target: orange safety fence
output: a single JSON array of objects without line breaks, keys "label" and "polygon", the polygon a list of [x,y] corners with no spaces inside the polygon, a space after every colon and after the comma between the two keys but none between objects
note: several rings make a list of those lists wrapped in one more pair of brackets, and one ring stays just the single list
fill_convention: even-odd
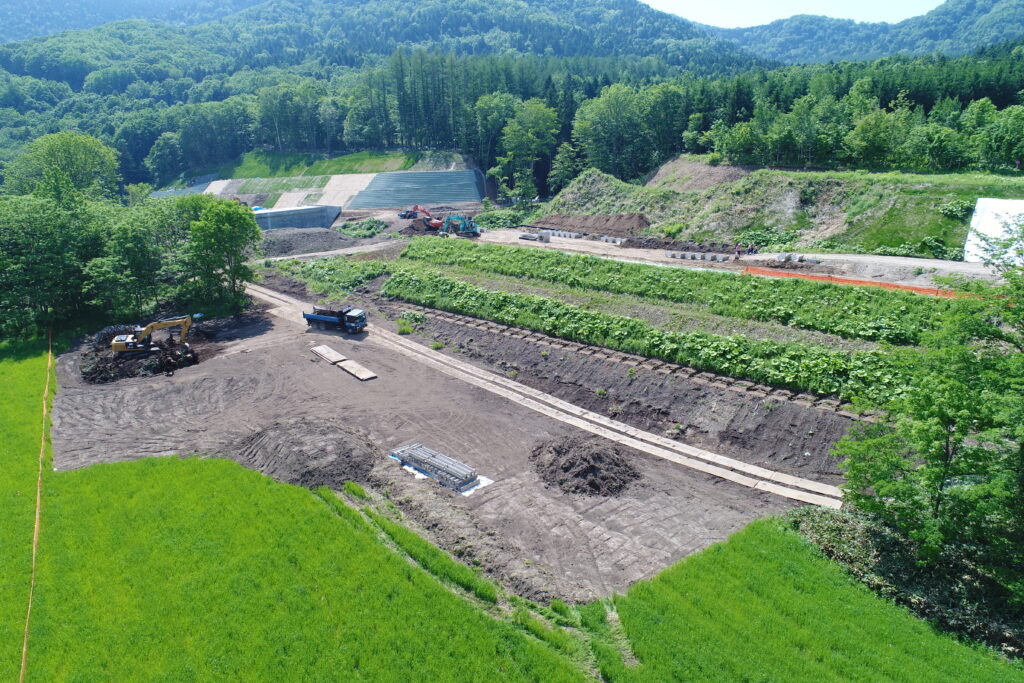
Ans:
[{"label": "orange safety fence", "polygon": [[885,289],[909,291],[915,293],[948,298],[959,296],[958,292],[952,290],[922,287],[867,280],[863,280],[788,271],[767,268],[751,267],[746,267],[743,272],[744,275],[753,275],[786,278],[795,278],[846,285],[880,287]]}]

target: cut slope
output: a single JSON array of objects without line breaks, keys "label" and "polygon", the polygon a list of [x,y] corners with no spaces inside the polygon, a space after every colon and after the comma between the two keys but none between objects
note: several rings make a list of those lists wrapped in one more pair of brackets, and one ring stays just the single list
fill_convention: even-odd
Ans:
[{"label": "cut slope", "polygon": [[[919,175],[894,173],[776,171],[764,169],[750,173],[734,167],[704,167],[692,161],[676,161],[656,173],[649,186],[631,185],[595,170],[584,172],[538,213],[590,214],[644,213],[651,221],[651,233],[699,241],[751,241],[768,248],[804,248],[815,246],[853,252],[869,252],[879,248],[915,244],[926,238],[936,238],[950,248],[962,248],[968,231],[967,221],[944,214],[943,209],[953,201],[965,201],[972,207],[979,197],[1010,198],[1024,196],[1024,179],[980,174]],[[679,187],[695,187],[708,186],[701,191],[679,191]]]}]

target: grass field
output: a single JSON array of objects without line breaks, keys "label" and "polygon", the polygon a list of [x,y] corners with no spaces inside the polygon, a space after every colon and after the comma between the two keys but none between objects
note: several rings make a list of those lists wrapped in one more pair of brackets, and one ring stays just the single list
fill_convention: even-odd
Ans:
[{"label": "grass field", "polygon": [[311,190],[323,188],[329,180],[329,176],[290,176],[288,177],[264,178],[256,178],[245,180],[237,192],[246,194],[269,193],[279,193],[301,190]]},{"label": "grass field", "polygon": [[0,680],[8,681],[17,679],[31,567],[30,556],[35,503],[36,474],[42,424],[41,413],[41,399],[46,370],[45,344],[0,344],[0,466],[0,601]]},{"label": "grass field", "polygon": [[[762,521],[614,599],[622,627],[610,625],[599,602],[579,609],[583,630],[555,628],[550,622],[577,623],[576,610],[561,604],[527,609],[521,599],[492,607],[446,586],[387,544],[364,516],[327,493],[283,485],[227,461],[190,458],[158,458],[45,474],[38,582],[30,637],[28,680],[270,680],[322,679],[399,680],[583,680],[593,675],[583,646],[588,640],[608,681],[719,680],[1018,680],[1024,672],[989,653],[957,643],[858,586],[777,520]],[[38,345],[0,347],[0,395],[4,400],[0,489],[5,505],[0,525],[5,570],[0,575],[0,679],[16,680],[28,582],[35,470],[41,433],[40,399],[45,376],[45,356]],[[445,559],[427,559],[460,583]]]},{"label": "grass field", "polygon": [[321,154],[298,154],[267,151],[255,151],[243,155],[238,159],[217,169],[218,176],[223,179],[234,178],[271,178],[359,173],[373,173],[391,171],[406,170],[415,164],[419,157],[417,153],[406,154],[401,152],[389,153],[363,152],[329,158]]},{"label": "grass field", "polygon": [[1020,681],[1024,671],[979,648],[973,649],[934,632],[929,625],[877,597],[845,575],[837,566],[821,558],[807,543],[776,520],[761,520],[705,551],[678,564],[652,580],[634,585],[626,595],[614,599],[618,615],[640,667],[628,669],[610,649],[604,647],[602,669],[612,681],[719,680],[728,681],[879,681]]}]

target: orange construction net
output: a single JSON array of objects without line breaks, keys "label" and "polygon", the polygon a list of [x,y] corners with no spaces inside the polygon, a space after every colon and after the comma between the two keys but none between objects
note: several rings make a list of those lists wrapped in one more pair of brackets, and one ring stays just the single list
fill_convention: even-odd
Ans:
[{"label": "orange construction net", "polygon": [[781,270],[776,269],[753,267],[746,267],[743,272],[744,275],[752,275],[787,278],[797,278],[846,285],[879,287],[887,289],[908,291],[920,294],[950,298],[960,296],[958,292],[951,290],[913,286],[868,280],[862,280]]}]

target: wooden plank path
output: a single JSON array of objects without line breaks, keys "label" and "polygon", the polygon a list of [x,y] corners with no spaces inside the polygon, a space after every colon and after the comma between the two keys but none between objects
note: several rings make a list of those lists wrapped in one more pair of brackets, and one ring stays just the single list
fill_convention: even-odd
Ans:
[{"label": "wooden plank path", "polygon": [[332,365],[336,366],[352,375],[361,381],[367,381],[371,379],[377,378],[377,375],[358,363],[349,359],[332,348],[325,345],[322,345],[311,348],[311,352],[325,360]]}]

